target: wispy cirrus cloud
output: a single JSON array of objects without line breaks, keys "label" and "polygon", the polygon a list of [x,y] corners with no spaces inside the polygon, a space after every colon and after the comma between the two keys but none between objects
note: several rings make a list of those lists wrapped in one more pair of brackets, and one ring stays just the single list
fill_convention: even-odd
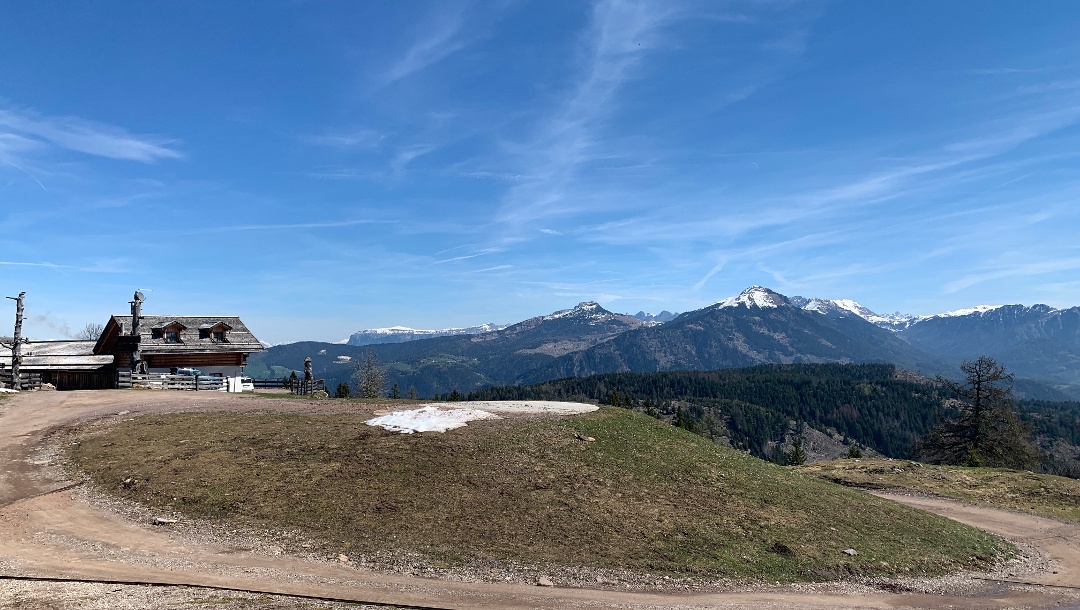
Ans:
[{"label": "wispy cirrus cloud", "polygon": [[384,135],[375,130],[360,128],[361,129],[345,130],[337,132],[326,132],[321,134],[304,136],[300,139],[307,144],[337,148],[356,149],[376,149],[384,139]]},{"label": "wispy cirrus cloud", "polygon": [[482,249],[473,253],[461,255],[444,259],[436,260],[432,264],[437,265],[466,260],[497,253],[503,251],[504,248],[492,247]]},{"label": "wispy cirrus cloud", "polygon": [[31,267],[51,269],[60,271],[69,270],[93,273],[120,273],[126,271],[123,265],[125,261],[119,260],[102,260],[88,266],[84,265],[79,265],[61,264],[45,261],[12,261],[6,260],[0,262],[0,266],[27,267]]},{"label": "wispy cirrus cloud", "polygon": [[463,33],[466,20],[465,12],[467,5],[459,4],[453,7],[448,7],[421,26],[417,39],[412,45],[382,76],[383,84],[389,84],[408,76],[442,60],[465,47],[472,42],[472,38]]},{"label": "wispy cirrus cloud", "polygon": [[625,82],[632,79],[642,57],[662,43],[662,31],[678,13],[671,4],[636,0],[601,0],[594,8],[590,25],[583,40],[585,49],[576,86],[569,89],[553,114],[540,124],[535,138],[515,147],[521,166],[529,168],[529,177],[511,188],[498,219],[510,225],[519,225],[550,216],[559,216],[576,207],[578,202],[567,202],[566,194],[575,173],[581,166],[599,158],[611,156],[613,152],[599,149],[595,131],[609,114],[618,92]]},{"label": "wispy cirrus cloud", "polygon": [[1020,68],[1004,66],[1003,67],[985,68],[976,68],[965,70],[964,73],[971,75],[997,75],[1020,74],[1035,73],[1055,69],[1057,66],[1047,66],[1027,68]]},{"label": "wispy cirrus cloud", "polygon": [[396,153],[390,163],[390,167],[394,176],[400,178],[409,164],[416,159],[433,151],[437,147],[429,144],[418,144],[406,147]]},{"label": "wispy cirrus cloud", "polygon": [[176,142],[156,136],[132,134],[121,128],[70,116],[58,117],[43,116],[31,111],[10,109],[0,109],[0,128],[8,131],[0,134],[0,139],[6,141],[7,147],[0,143],[0,148],[10,149],[12,145],[26,147],[28,142],[46,142],[62,149],[109,158],[149,163],[162,159],[182,158],[183,154],[172,147]]},{"label": "wispy cirrus cloud", "polygon": [[947,294],[955,293],[985,282],[1014,277],[1025,277],[1029,276],[1080,270],[1080,257],[1054,260],[1040,260],[1003,263],[992,268],[965,275],[945,284],[942,290]]}]

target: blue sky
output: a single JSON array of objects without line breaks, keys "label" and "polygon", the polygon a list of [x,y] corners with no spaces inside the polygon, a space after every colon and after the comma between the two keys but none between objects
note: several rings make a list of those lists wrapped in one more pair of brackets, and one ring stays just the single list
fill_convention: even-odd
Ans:
[{"label": "blue sky", "polygon": [[145,289],[147,314],[239,314],[263,341],[340,340],[357,329],[401,324],[424,329],[517,321],[593,299],[618,312],[694,310],[759,283],[788,295],[856,299],[875,311],[929,314],[984,303],[1080,305],[1080,58],[1080,4],[1061,2],[860,2],[500,1],[77,3],[0,1],[0,284],[6,296],[27,291],[28,337],[55,338],[124,310],[135,288]]}]

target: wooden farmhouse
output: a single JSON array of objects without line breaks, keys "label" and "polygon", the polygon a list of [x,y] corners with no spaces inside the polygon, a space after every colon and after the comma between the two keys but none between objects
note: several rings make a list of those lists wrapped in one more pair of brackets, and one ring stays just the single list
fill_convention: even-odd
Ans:
[{"label": "wooden farmhouse", "polygon": [[197,368],[208,374],[220,373],[224,376],[238,375],[246,364],[248,353],[263,351],[262,345],[237,316],[144,316],[137,318],[113,315],[109,320],[94,349],[95,354],[112,355],[117,370],[132,370],[138,368],[140,359],[146,371],[152,373],[167,373],[176,368]]},{"label": "wooden farmhouse", "polygon": [[[131,315],[112,315],[97,341],[32,341],[24,343],[19,373],[40,374],[42,383],[51,383],[61,390],[116,388],[118,372],[169,373],[179,368],[196,368],[206,375],[235,376],[240,375],[250,353],[263,351],[263,345],[237,316],[145,316],[141,314],[142,294],[136,291],[135,300],[131,301]],[[11,354],[5,350],[0,355],[0,370],[11,370]]]},{"label": "wooden farmhouse", "polygon": [[142,294],[137,291],[131,305],[131,316],[113,315],[106,325],[94,348],[94,354],[113,356],[116,370],[156,373],[167,373],[178,368],[197,368],[205,374],[239,375],[246,364],[248,354],[264,350],[261,344],[237,316],[145,316],[141,314]]}]

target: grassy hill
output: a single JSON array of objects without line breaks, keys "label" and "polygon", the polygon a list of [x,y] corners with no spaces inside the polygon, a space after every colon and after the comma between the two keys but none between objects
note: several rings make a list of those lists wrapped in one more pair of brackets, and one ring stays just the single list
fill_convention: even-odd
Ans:
[{"label": "grassy hill", "polygon": [[800,467],[801,471],[823,479],[858,488],[890,490],[911,490],[960,499],[965,501],[1054,518],[1080,521],[1080,481],[1064,477],[1005,469],[938,466],[905,461],[879,459],[875,460],[840,460],[816,463]]},{"label": "grassy hill", "polygon": [[[264,528],[299,528],[318,541],[329,556],[401,549],[424,554],[434,563],[502,560],[783,581],[825,579],[846,574],[933,574],[979,566],[1008,551],[1006,545],[974,529],[754,458],[644,415],[613,407],[573,418],[521,418],[481,421],[445,434],[395,434],[362,424],[371,407],[357,404],[357,414],[308,416],[285,414],[179,414],[143,417],[79,430],[67,456],[101,488],[127,498],[194,517],[229,520]],[[859,551],[853,558],[842,552],[850,547]]]}]

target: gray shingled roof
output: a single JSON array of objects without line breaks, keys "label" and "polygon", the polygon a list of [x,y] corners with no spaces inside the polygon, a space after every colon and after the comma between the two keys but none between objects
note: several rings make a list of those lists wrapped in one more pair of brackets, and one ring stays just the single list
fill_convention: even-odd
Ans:
[{"label": "gray shingled roof", "polygon": [[[54,369],[59,370],[95,370],[113,364],[113,355],[93,355],[95,341],[75,340],[71,341],[32,341],[23,345],[21,371],[28,372]],[[2,350],[0,354],[0,364],[9,369],[11,365],[11,355],[9,350]]]},{"label": "gray shingled roof", "polygon": [[[252,352],[263,351],[264,347],[237,316],[172,316],[148,315],[140,317],[139,331],[141,352],[145,354],[160,354]],[[174,321],[183,327],[179,334],[180,343],[167,343],[163,333],[159,336],[155,336],[154,330],[160,330]],[[208,330],[219,323],[227,324],[226,338],[224,342],[215,342],[211,338],[202,336],[202,331]],[[111,318],[120,326],[121,336],[131,334],[131,315],[116,315]]]}]

